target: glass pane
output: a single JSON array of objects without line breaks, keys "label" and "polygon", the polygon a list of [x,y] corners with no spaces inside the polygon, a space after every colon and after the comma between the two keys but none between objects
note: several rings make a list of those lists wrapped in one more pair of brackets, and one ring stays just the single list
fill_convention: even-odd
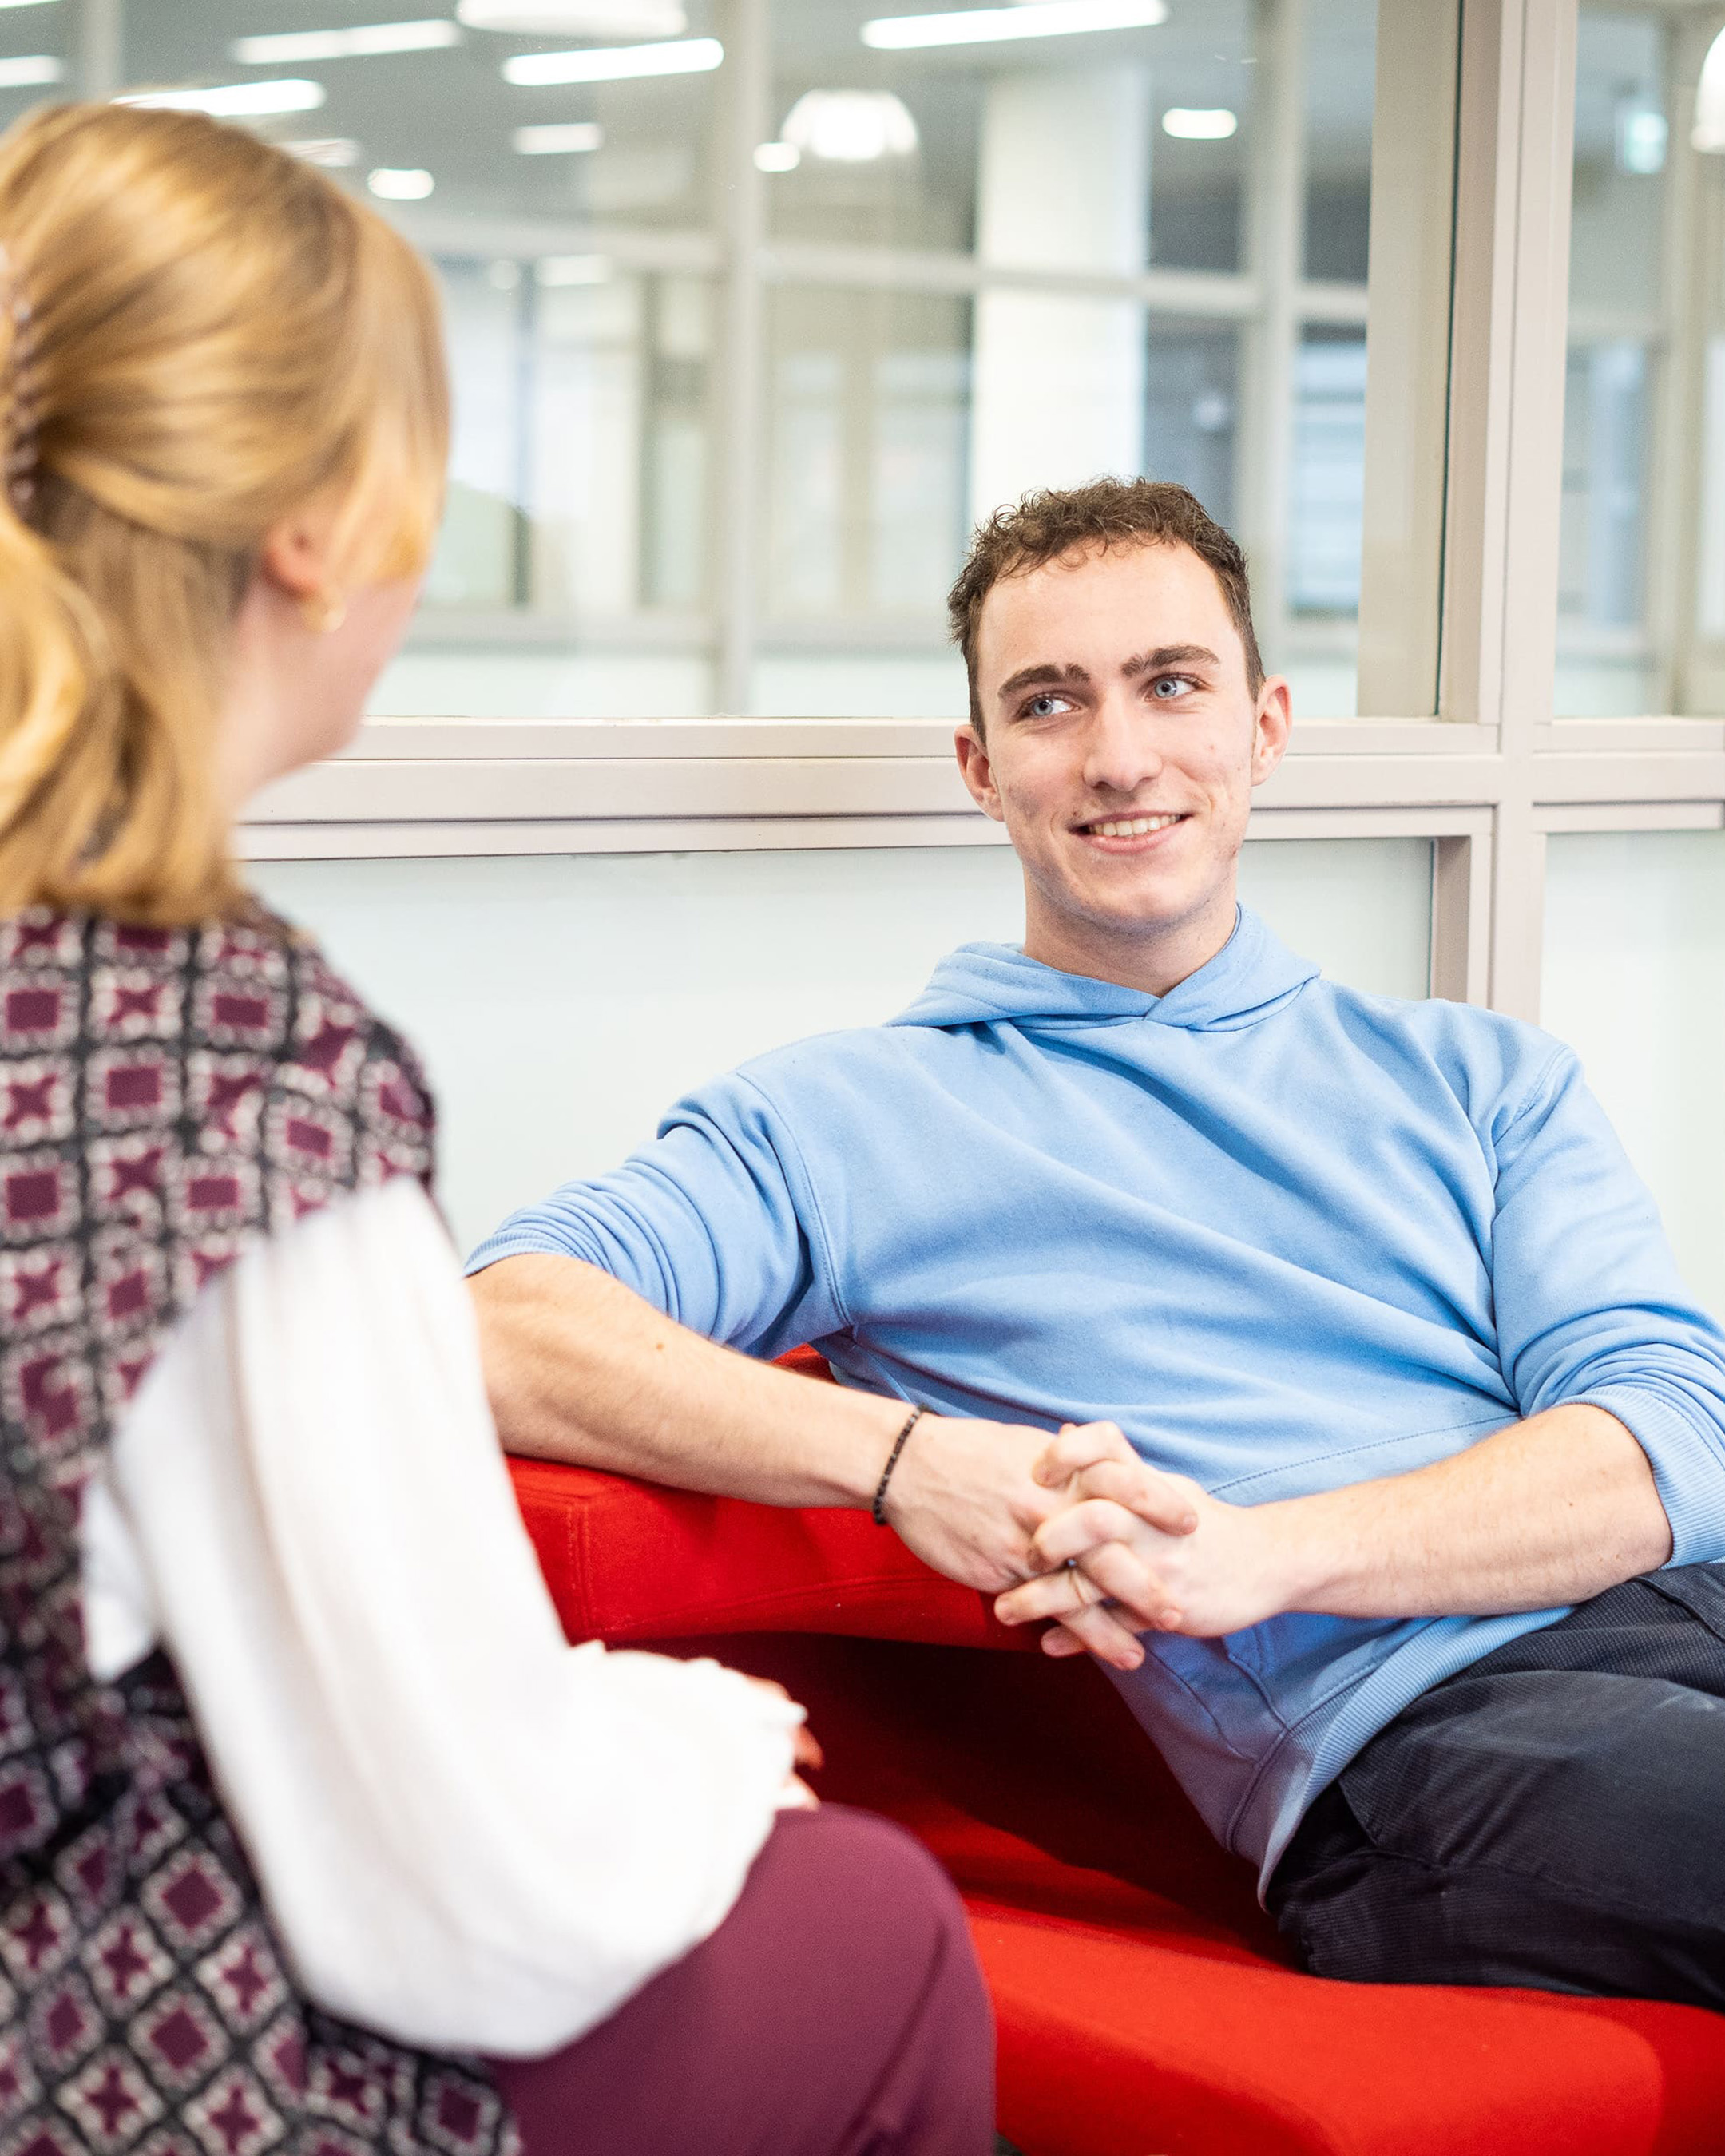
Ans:
[{"label": "glass pane", "polygon": [[966,487],[971,383],[970,303],[942,296],[807,286],[778,290],[771,309],[772,444],[769,470],[765,605],[773,619],[926,614],[955,574],[969,519]]},{"label": "glass pane", "polygon": [[[792,285],[773,295],[765,643],[757,674],[755,708],[777,716],[858,711],[962,716],[966,698],[962,670],[947,649],[943,603],[973,523],[1031,487],[1077,482],[1100,470],[1143,472],[1189,485],[1224,524],[1235,520],[1240,333],[1235,325],[1149,314],[1140,302],[997,290],[969,300],[927,295]],[[1352,540],[1358,593],[1358,504]],[[877,701],[858,706],[859,680]],[[883,664],[882,636],[900,646]]]},{"label": "glass pane", "polygon": [[[682,1092],[750,1056],[811,1033],[881,1021],[910,1002],[945,952],[964,940],[1019,941],[1023,925],[1021,874],[1005,846],[254,865],[249,875],[265,897],[325,938],[336,959],[425,1052],[443,1122],[441,1194],[462,1246],[475,1245],[506,1212],[573,1175],[602,1173],[652,1135],[661,1111]],[[1423,994],[1430,931],[1430,847],[1420,839],[1250,842],[1244,850],[1242,886],[1288,942],[1335,977],[1376,993]],[[544,994],[543,952],[559,952],[561,993]]]},{"label": "glass pane", "polygon": [[1309,10],[1304,74],[1305,140],[1304,269],[1308,279],[1363,284],[1368,275],[1372,126],[1376,53],[1377,0],[1324,0]]},{"label": "glass pane", "polygon": [[[906,4],[886,36],[928,44],[883,46],[875,0],[774,0],[775,141],[762,151],[775,239],[850,249],[975,250],[983,275],[974,295],[891,290],[845,288],[838,255],[788,253],[769,308],[768,544],[753,708],[775,713],[871,709],[962,712],[963,685],[943,650],[942,601],[972,522],[1030,488],[1136,472],[1181,480],[1240,536],[1259,567],[1256,607],[1267,662],[1291,673],[1303,712],[1353,712],[1364,476],[1366,275],[1376,35],[1376,0],[1309,0],[1299,52],[1297,167],[1275,170],[1254,130],[1276,90],[1261,11],[1237,1],[1170,0],[1160,24],[1113,33],[966,42],[962,8],[934,28]],[[1302,171],[1306,190],[1293,263],[1253,262],[1250,234],[1286,234],[1277,209]],[[1267,322],[1264,295],[1293,290],[1301,274],[1325,281],[1322,321]],[[1040,268],[1122,280],[1116,295],[1034,288]],[[1147,270],[1199,273],[1175,295],[1128,282]],[[1286,444],[1286,472],[1266,463],[1267,443]],[[1215,273],[1214,312],[1204,312],[1205,273]],[[993,285],[990,264],[1016,273]]]},{"label": "glass pane", "polygon": [[[917,0],[769,0],[770,51],[742,49],[748,19],[725,0],[628,0],[680,66],[700,48],[698,70],[619,80],[518,82],[512,74],[627,74],[617,38],[474,28],[469,17],[530,17],[529,0],[465,0],[459,15],[353,25],[354,0],[117,0],[132,81],[187,85],[299,82],[313,102],[256,121],[374,198],[436,260],[446,295],[457,417],[448,522],[408,648],[377,690],[377,710],[683,716],[715,708],[716,653],[727,652],[726,696],[762,712],[947,712],[963,708],[942,605],[973,521],[1029,488],[1141,471],[1187,483],[1248,548],[1266,660],[1291,675],[1304,716],[1353,711],[1364,475],[1364,358],[1376,13],[1375,0],[1304,0],[1286,82],[1273,15],[1255,0],[1145,0],[1141,27],[974,41],[936,17]],[[726,103],[758,62],[770,69],[772,140],[723,170]],[[743,189],[762,189],[773,254],[722,266],[719,209]],[[732,275],[765,282],[758,373],[747,336],[718,366]],[[726,620],[714,534],[756,532],[745,620]],[[751,433],[765,418],[758,469],[729,472],[718,445]],[[1290,123],[1272,157],[1266,117],[1292,102]],[[0,36],[36,10],[0,8]]]},{"label": "glass pane", "polygon": [[[425,10],[331,5],[326,0],[238,7],[231,0],[121,0],[126,77],[134,85],[280,90],[254,122],[372,201],[433,258],[443,285],[454,392],[454,431],[446,522],[409,644],[373,693],[374,711],[518,716],[693,716],[711,711],[711,376],[717,289],[708,276],[641,266],[629,254],[630,228],[653,228],[698,257],[718,188],[712,159],[721,70],[592,82],[516,83],[504,71],[526,55],[579,64],[612,49],[564,36],[490,32]],[[685,0],[684,33],[660,42],[688,51],[721,27],[720,0]],[[0,8],[0,38],[35,11]]]},{"label": "glass pane", "polygon": [[1725,13],[1665,0],[1639,7],[1588,3],[1580,16],[1561,557],[1557,711],[1578,716],[1725,713],[1725,45],[1717,43]]},{"label": "glass pane", "polygon": [[1687,1285],[1716,1315],[1725,1317],[1725,1125],[1718,1116],[1718,1072],[1725,1056],[1725,1000],[1696,988],[1725,974],[1725,832],[1555,834],[1548,841],[1543,1023],[1580,1053],[1590,1082],[1656,1200]]},{"label": "glass pane", "polygon": [[[134,85],[280,86],[275,116],[259,111],[282,138],[321,146],[319,156],[362,190],[372,175],[410,228],[430,239],[440,221],[459,213],[657,227],[705,224],[714,198],[715,69],[614,80],[511,81],[505,68],[537,75],[575,71],[593,48],[565,36],[498,32],[456,23],[454,9],[416,6],[403,23],[400,7],[318,0],[236,6],[234,0],[123,0],[125,76]],[[679,0],[687,46],[712,37],[717,27],[718,0]],[[462,14],[531,19],[535,9],[476,2]],[[687,56],[711,63],[711,47]],[[288,85],[301,85],[295,110]]]},{"label": "glass pane", "polygon": [[1358,613],[1360,592],[1360,542],[1364,476],[1366,339],[1360,331],[1317,326],[1306,328],[1296,352],[1291,525],[1297,539],[1286,583],[1290,610],[1296,614],[1344,620]]},{"label": "glass pane", "polygon": [[[1255,55],[1250,0],[1170,0],[1165,22],[1134,28],[975,43],[957,33],[906,48],[865,41],[865,23],[912,18],[916,0],[774,0],[771,220],[776,238],[980,253],[992,259],[1137,271],[1147,263],[1231,271],[1241,266],[1245,160],[1250,145]],[[911,26],[867,32],[875,39],[927,35]]]},{"label": "glass pane", "polygon": [[1662,709],[1671,694],[1669,654],[1648,604],[1647,572],[1656,404],[1667,392],[1661,315],[1662,253],[1674,154],[1691,155],[1671,139],[1679,10],[1583,5],[1579,29],[1568,350],[1565,389],[1557,710],[1562,716],[1624,715]]},{"label": "glass pane", "polygon": [[33,106],[57,95],[76,95],[79,90],[78,11],[69,5],[23,6],[0,11],[0,130]]},{"label": "glass pane", "polygon": [[705,656],[666,659],[710,602],[710,396],[716,295],[706,279],[625,270],[596,254],[531,259],[440,257],[455,395],[449,493],[444,526],[408,651],[378,685],[372,708],[531,716],[694,716],[710,707],[710,667]]}]

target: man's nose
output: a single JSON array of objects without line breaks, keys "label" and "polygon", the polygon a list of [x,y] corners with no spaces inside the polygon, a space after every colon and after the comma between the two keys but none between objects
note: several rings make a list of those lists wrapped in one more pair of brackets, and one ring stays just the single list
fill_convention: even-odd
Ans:
[{"label": "man's nose", "polygon": [[1136,698],[1119,691],[1108,694],[1096,707],[1086,742],[1085,782],[1093,791],[1130,793],[1159,775],[1163,760],[1156,741],[1158,729]]}]

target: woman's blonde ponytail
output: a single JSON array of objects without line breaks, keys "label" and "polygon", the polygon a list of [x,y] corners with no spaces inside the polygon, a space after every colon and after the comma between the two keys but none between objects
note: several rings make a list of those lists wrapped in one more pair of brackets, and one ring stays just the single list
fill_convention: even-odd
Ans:
[{"label": "woman's blonde ponytail", "polygon": [[39,110],[0,141],[0,915],[36,902],[169,925],[211,917],[239,902],[216,743],[236,618],[265,534],[278,520],[320,498],[337,501],[354,541],[353,581],[422,567],[434,537],[447,442],[447,398],[435,291],[424,263],[378,218],[288,154],[194,113],[76,105]]},{"label": "woman's blonde ponytail", "polygon": [[84,595],[57,567],[45,542],[23,521],[37,493],[38,409],[33,309],[6,248],[0,248],[0,912],[11,912],[39,892],[45,869],[39,829],[24,847],[12,842],[64,773],[80,721],[104,700],[99,681],[100,629]]}]

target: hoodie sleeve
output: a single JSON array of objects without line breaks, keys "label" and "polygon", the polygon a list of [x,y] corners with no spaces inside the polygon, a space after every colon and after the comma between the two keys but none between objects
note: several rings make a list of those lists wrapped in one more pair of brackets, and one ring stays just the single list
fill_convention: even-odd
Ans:
[{"label": "hoodie sleeve", "polygon": [[1492,1265],[1501,1368],[1524,1418],[1563,1403],[1590,1402],[1619,1418],[1646,1450],[1674,1537],[1673,1564],[1725,1558],[1725,1333],[1692,1297],[1680,1277],[1653,1203],[1568,1050],[1548,1064],[1534,1091],[1497,1139],[1497,1202]]},{"label": "hoodie sleeve", "polygon": [[735,1072],[672,1109],[655,1142],[604,1176],[564,1183],[542,1202],[511,1214],[469,1258],[470,1275],[506,1257],[530,1254],[562,1255],[585,1261],[612,1275],[678,1322],[744,1353],[770,1355],[826,1337],[845,1327],[825,1235],[797,1142],[767,1096],[749,1077]]}]

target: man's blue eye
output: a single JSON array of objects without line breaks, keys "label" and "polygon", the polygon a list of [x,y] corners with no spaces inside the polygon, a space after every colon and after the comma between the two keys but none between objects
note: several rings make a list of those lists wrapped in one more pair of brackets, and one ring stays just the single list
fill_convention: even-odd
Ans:
[{"label": "man's blue eye", "polygon": [[1161,676],[1153,684],[1153,695],[1164,700],[1178,695],[1190,688],[1193,685],[1188,677],[1176,676]]},{"label": "man's blue eye", "polygon": [[1059,701],[1050,694],[1045,693],[1034,697],[1026,707],[1029,715],[1035,716],[1051,716]]}]

